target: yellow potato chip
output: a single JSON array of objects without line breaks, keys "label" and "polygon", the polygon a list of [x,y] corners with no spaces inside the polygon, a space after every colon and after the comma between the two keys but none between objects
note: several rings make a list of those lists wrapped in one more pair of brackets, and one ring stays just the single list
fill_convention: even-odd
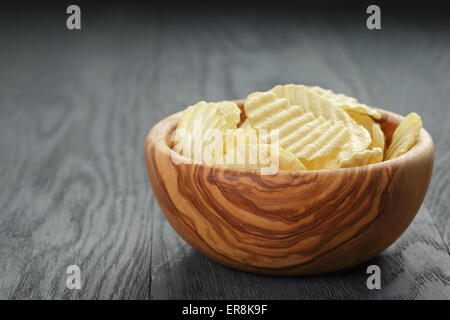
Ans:
[{"label": "yellow potato chip", "polygon": [[[259,136],[262,142],[267,143],[277,143],[274,139],[274,135],[278,133],[278,142],[281,147],[291,152],[298,157],[308,160],[330,154],[335,149],[341,147],[349,138],[349,130],[345,127],[343,122],[338,120],[334,121],[326,120],[322,117],[315,117],[312,112],[304,112],[303,108],[297,105],[291,105],[285,98],[276,98],[275,94],[271,92],[258,92],[252,94],[248,97],[244,106],[249,121],[253,127],[259,130]],[[263,129],[270,130],[267,135],[263,134]]]},{"label": "yellow potato chip", "polygon": [[303,163],[308,170],[315,170],[332,169],[342,167],[352,167],[366,165],[383,161],[383,153],[382,149],[378,148],[374,148],[372,149],[368,149],[350,154],[348,153],[342,153],[342,151],[338,149],[331,154],[326,156],[320,157],[310,160],[305,160],[301,159]]},{"label": "yellow potato chip", "polygon": [[336,107],[328,101],[316,93],[309,87],[302,85],[278,85],[270,90],[269,92],[273,92],[278,99],[287,99],[292,104],[301,106],[306,111],[310,111],[317,117],[321,116],[327,120],[340,120],[346,122],[350,117],[342,110]]},{"label": "yellow potato chip", "polygon": [[375,122],[372,118],[367,115],[366,115],[351,111],[347,111],[348,115],[353,119],[359,124],[363,126],[368,132],[371,132],[373,123],[375,123]]},{"label": "yellow potato chip", "polygon": [[278,150],[279,154],[279,168],[282,170],[306,170],[305,166],[302,163],[295,155],[288,151],[283,148],[279,148]]},{"label": "yellow potato chip", "polygon": [[252,128],[252,127],[248,119],[248,118],[238,127],[243,129],[248,128]]},{"label": "yellow potato chip", "polygon": [[309,170],[317,170],[330,169],[337,168],[338,166],[338,157],[340,150],[341,149],[335,149],[332,153],[326,156],[317,157],[317,158],[311,160],[301,159],[301,160],[305,167]]},{"label": "yellow potato chip", "polygon": [[422,127],[422,121],[419,115],[413,112],[408,115],[398,126],[395,130],[392,137],[392,141],[387,150],[384,159],[387,160],[393,159],[398,157],[405,153],[414,146],[418,139],[420,134],[420,130]]},{"label": "yellow potato chip", "polygon": [[288,151],[276,146],[265,144],[246,144],[239,144],[235,145],[231,148],[227,148],[227,153],[224,157],[224,159],[215,159],[221,161],[216,161],[215,164],[226,164],[227,167],[240,168],[255,169],[268,168],[284,170],[304,170],[306,169],[297,157]]},{"label": "yellow potato chip", "polygon": [[191,119],[195,105],[194,106],[190,106],[183,111],[180,119],[177,126],[173,139],[174,144],[174,148],[177,152],[182,153],[182,152],[183,130],[187,130],[187,128]]},{"label": "yellow potato chip", "polygon": [[293,143],[285,146],[282,144],[280,145],[293,153],[298,157],[303,159],[310,160],[320,157],[326,156],[333,153],[334,150],[342,147],[349,138],[349,131],[340,120],[334,123],[331,121],[326,121],[321,117],[316,120],[321,120],[322,123],[311,128],[306,125],[295,131],[295,135],[299,138]]},{"label": "yellow potato chip", "polygon": [[338,108],[329,101],[315,92],[309,87],[301,85],[278,85],[269,91],[273,92],[278,99],[286,98],[291,104],[298,105],[306,112],[309,112],[313,113],[315,117],[322,117],[326,120],[335,122],[342,121],[344,125],[349,131],[349,135],[348,139],[343,145],[340,152],[337,155],[336,161],[328,162],[337,166],[340,160],[349,158],[351,154],[367,149],[371,143],[371,137],[368,131],[354,120],[342,109]]},{"label": "yellow potato chip", "polygon": [[384,153],[385,143],[385,137],[384,133],[381,128],[380,124],[376,123],[373,123],[371,133],[372,139],[372,143],[370,147],[371,149],[378,148],[380,148]]},{"label": "yellow potato chip", "polygon": [[375,149],[366,150],[362,151],[352,154],[350,158],[340,161],[339,166],[339,167],[344,168],[360,166],[367,165],[380,162],[383,160],[383,150],[379,148],[373,148]]},{"label": "yellow potato chip", "polygon": [[243,144],[257,145],[259,142],[258,134],[257,130],[250,127],[246,128],[228,129],[222,134],[224,135],[223,140],[224,144],[223,145],[223,152],[216,152],[213,162],[216,164],[225,164],[225,157],[227,149],[233,148]]},{"label": "yellow potato chip", "polygon": [[[278,133],[278,141],[281,146],[286,148],[291,145],[292,145],[302,137],[306,135],[312,130],[327,121],[321,117],[317,118],[311,113],[309,112],[299,116],[291,119],[282,125],[278,128],[270,128],[271,130],[278,129],[278,131],[275,131],[269,136],[271,141],[274,134]],[[261,134],[261,139],[264,140],[265,136]]]},{"label": "yellow potato chip", "polygon": [[225,135],[225,139],[224,150],[226,153],[226,149],[235,147],[240,144],[248,144],[255,145],[259,143],[258,135],[257,130],[251,128],[241,128],[230,130],[226,130]]},{"label": "yellow potato chip", "polygon": [[[290,116],[295,116],[296,114],[291,114],[288,110],[290,106],[288,100],[283,98],[279,100],[272,92],[255,92],[248,96],[244,104],[244,108],[248,119],[252,127],[259,129],[262,128],[267,128],[266,124],[271,124],[272,128],[275,128],[277,123],[284,120]],[[296,109],[292,110],[295,113],[302,114],[303,110],[297,107]]]},{"label": "yellow potato chip", "polygon": [[226,129],[236,128],[240,118],[240,109],[235,103],[226,101],[215,103],[209,103],[202,101],[187,108],[183,113],[174,135],[174,150],[190,158],[203,162],[210,163],[217,152],[222,152],[223,135]]},{"label": "yellow potato chip", "polygon": [[223,111],[227,125],[227,129],[232,129],[237,127],[237,125],[240,121],[240,115],[241,111],[239,107],[234,102],[228,101],[222,101],[216,103],[219,113]]},{"label": "yellow potato chip", "polygon": [[359,124],[363,126],[366,130],[370,132],[372,140],[372,144],[368,147],[371,149],[376,148],[381,148],[384,153],[385,143],[385,137],[383,132],[379,124],[375,122],[372,118],[366,115],[350,111],[347,113]]},{"label": "yellow potato chip", "polygon": [[330,90],[327,90],[317,86],[311,87],[311,89],[316,93],[328,100],[334,105],[339,108],[341,108],[347,111],[352,111],[361,114],[370,116],[376,119],[381,119],[381,113],[375,109],[359,102],[356,98],[349,97],[343,94],[337,94]]},{"label": "yellow potato chip", "polygon": [[403,154],[413,147],[419,137],[422,121],[416,113],[409,114],[394,131],[391,144],[386,149],[385,136],[380,125],[373,119],[381,119],[381,114],[377,110],[359,102],[354,98],[318,87],[299,85],[279,85],[266,92],[255,92],[249,95],[244,104],[246,119],[238,128],[241,110],[234,102],[228,101],[209,103],[202,101],[187,108],[182,114],[176,130],[173,135],[174,150],[194,160],[209,164],[240,168],[268,170],[274,174],[278,170],[316,170],[362,166],[382,161],[392,159]]}]

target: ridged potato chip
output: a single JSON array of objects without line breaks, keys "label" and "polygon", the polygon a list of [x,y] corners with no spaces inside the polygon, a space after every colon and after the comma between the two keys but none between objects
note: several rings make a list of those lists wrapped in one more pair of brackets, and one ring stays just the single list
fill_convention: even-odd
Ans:
[{"label": "ridged potato chip", "polygon": [[272,92],[256,92],[249,95],[244,103],[244,107],[247,118],[252,127],[259,129],[263,128],[266,129],[271,129],[278,128],[278,126],[290,118],[304,113],[303,109],[297,106],[291,106],[286,98],[277,98]]},{"label": "ridged potato chip", "polygon": [[[249,95],[244,104],[246,119],[239,127],[241,110],[234,102],[228,101],[209,103],[202,101],[186,109],[183,113],[173,136],[174,150],[196,161],[200,158],[203,163],[245,168],[249,169],[314,170],[353,167],[371,164],[383,161],[395,158],[407,152],[417,141],[422,125],[420,117],[415,113],[411,113],[402,121],[393,134],[391,143],[387,148],[384,133],[376,119],[381,119],[381,113],[351,97],[318,87],[299,85],[279,85],[266,92],[255,92]],[[196,146],[200,140],[200,147]]]},{"label": "ridged potato chip", "polygon": [[[333,153],[334,150],[341,148],[349,138],[349,131],[340,120],[334,123],[331,121],[326,121],[321,117],[316,120],[323,122],[321,124],[308,128],[308,124],[300,128],[293,133],[299,138],[292,144],[284,146],[287,150],[293,153],[298,157],[303,159],[310,160],[320,157],[326,156]],[[313,122],[308,123],[312,124]]]},{"label": "ridged potato chip", "polygon": [[240,128],[232,130],[226,130],[225,134],[225,138],[224,151],[226,152],[227,149],[235,147],[240,144],[246,144],[255,145],[259,143],[259,140],[257,130],[250,127],[246,128]]},{"label": "ridged potato chip", "polygon": [[336,106],[336,107],[344,109],[345,111],[349,111],[354,112],[365,115],[368,115],[376,119],[381,119],[381,113],[375,109],[371,107],[361,103],[355,98],[349,97],[344,94],[337,94],[330,90],[327,90],[317,86],[311,87],[311,89],[316,93],[320,95],[324,98],[328,100]]},{"label": "ridged potato chip", "polygon": [[224,159],[215,163],[216,164],[221,164],[225,163],[226,167],[253,169],[270,168],[277,170],[277,169],[286,170],[304,170],[306,169],[297,157],[288,151],[277,146],[266,144],[249,144],[239,144],[235,145],[231,148],[227,148],[227,153]]},{"label": "ridged potato chip", "polygon": [[228,129],[223,133],[223,139],[224,143],[222,152],[215,152],[213,163],[216,164],[225,164],[226,157],[227,151],[233,153],[235,148],[239,145],[258,145],[260,142],[257,130],[250,127],[246,128]]},{"label": "ridged potato chip", "polygon": [[322,117],[326,120],[335,122],[341,120],[349,131],[349,138],[342,147],[340,152],[337,155],[336,161],[330,161],[328,165],[338,165],[339,161],[349,159],[353,153],[365,150],[371,144],[372,140],[368,131],[354,120],[342,109],[338,108],[329,101],[318,94],[309,87],[301,85],[278,85],[269,91],[273,92],[278,99],[286,98],[292,104],[299,105],[307,112],[312,112],[317,117]]},{"label": "ridged potato chip", "polygon": [[309,161],[303,160],[302,162],[308,170],[316,170],[329,169],[340,168],[353,167],[371,164],[383,161],[383,150],[379,148],[374,148],[372,149],[368,149],[350,154],[346,157],[340,157],[339,154],[340,150],[336,150],[335,153],[328,155],[328,156],[316,158]]},{"label": "ridged potato chip", "polygon": [[422,126],[422,121],[419,115],[413,112],[408,115],[398,126],[395,130],[393,134],[391,143],[388,148],[383,159],[388,160],[396,158],[402,155],[414,146],[417,141],[419,137]]},{"label": "ridged potato chip", "polygon": [[344,168],[360,166],[376,163],[381,162],[383,159],[383,150],[379,148],[373,148],[375,149],[366,150],[362,151],[352,154],[350,158],[341,161],[340,160],[339,167]]},{"label": "ridged potato chip", "polygon": [[338,166],[338,157],[340,150],[341,149],[335,149],[332,153],[326,156],[318,157],[314,159],[310,160],[302,159],[302,162],[305,167],[309,170],[317,170],[330,169],[337,168]]},{"label": "ridged potato chip", "polygon": [[[236,128],[240,118],[240,109],[235,103],[226,101],[214,103],[209,103],[202,101],[187,108],[183,113],[174,135],[174,150],[192,159],[200,159],[208,163],[215,157],[215,153],[220,149],[218,146],[216,151],[215,146],[223,143],[223,134],[226,129],[231,129]],[[205,159],[204,150],[208,150]],[[202,146],[197,148],[195,144]],[[200,155],[194,154],[200,152]]]},{"label": "ridged potato chip", "polygon": [[285,98],[276,98],[275,94],[271,92],[257,92],[252,94],[248,97],[244,106],[247,116],[251,125],[260,131],[260,140],[266,143],[278,143],[273,141],[275,132],[267,132],[268,136],[262,135],[262,129],[270,130],[274,130],[278,129],[278,142],[280,146],[300,158],[309,160],[330,154],[336,149],[342,146],[349,138],[349,130],[345,127],[343,122],[338,120],[334,121],[326,120],[322,116],[317,117],[311,112],[305,112],[303,108],[297,105],[291,105]]},{"label": "ridged potato chip", "polygon": [[370,132],[372,140],[372,144],[368,147],[371,149],[376,148],[381,148],[384,153],[385,143],[385,137],[383,132],[379,124],[375,122],[372,118],[366,115],[350,111],[348,114],[359,124],[363,126],[366,130]]}]

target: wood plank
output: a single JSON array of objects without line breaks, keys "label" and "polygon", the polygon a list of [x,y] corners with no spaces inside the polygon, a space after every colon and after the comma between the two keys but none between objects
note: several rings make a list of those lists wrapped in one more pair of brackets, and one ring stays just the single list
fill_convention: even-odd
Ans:
[{"label": "wood plank", "polygon": [[[151,235],[151,197],[144,161],[144,137],[154,122],[154,111],[149,106],[152,100],[152,85],[159,77],[153,64],[156,36],[153,22],[121,24],[117,13],[112,12],[86,23],[86,28],[78,33],[67,32],[64,25],[33,25],[32,21],[13,33],[2,31],[2,38],[9,46],[1,50],[0,60],[10,62],[3,65],[1,74],[0,159],[1,176],[0,209],[0,298],[13,299],[90,298],[148,298],[150,293]],[[75,263],[81,267],[82,290],[71,290],[66,289],[66,267]]]}]

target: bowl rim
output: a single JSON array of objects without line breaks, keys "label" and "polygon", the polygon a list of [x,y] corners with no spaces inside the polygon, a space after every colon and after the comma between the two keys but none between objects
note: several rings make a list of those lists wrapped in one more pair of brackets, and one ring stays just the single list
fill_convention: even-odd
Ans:
[{"label": "bowl rim", "polygon": [[[174,131],[174,126],[166,127],[163,134],[157,132],[160,127],[173,118],[181,116],[182,110],[164,118],[152,127],[146,136],[145,147],[147,156],[147,150],[150,145],[152,140],[160,151],[167,155],[173,161],[174,156],[180,159],[180,164],[200,166],[206,169],[225,170],[232,175],[233,172],[240,173],[248,173],[252,175],[258,175],[262,177],[270,177],[282,175],[325,174],[336,173],[348,173],[356,170],[381,169],[399,165],[406,161],[409,162],[418,161],[419,157],[431,154],[434,158],[434,144],[431,135],[422,127],[420,131],[419,138],[415,145],[404,154],[396,158],[376,163],[361,166],[342,168],[305,170],[277,170],[275,174],[261,174],[260,169],[252,169],[228,167],[224,165],[214,165],[210,164],[193,162],[193,160],[182,155],[170,148],[166,141],[167,135]],[[379,108],[375,108],[382,113],[382,119],[386,118],[396,120],[399,124],[405,117],[390,111]],[[235,102],[244,100],[232,100]]]}]

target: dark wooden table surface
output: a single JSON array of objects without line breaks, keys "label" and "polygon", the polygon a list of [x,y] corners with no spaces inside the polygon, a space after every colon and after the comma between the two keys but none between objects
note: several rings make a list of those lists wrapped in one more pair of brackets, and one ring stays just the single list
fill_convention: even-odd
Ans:
[{"label": "dark wooden table surface", "polygon": [[[413,299],[450,299],[450,55],[450,25],[417,19],[391,19],[388,14],[383,16],[382,31],[369,31],[365,26],[365,14],[347,19],[326,14],[318,15],[271,13],[232,15],[196,14],[178,14],[155,8],[130,13],[117,9],[103,9],[83,13],[82,31],[66,30],[64,9],[57,18],[45,19],[38,14],[1,16],[0,24],[0,299],[92,298],[183,299],[260,299]],[[252,91],[266,90],[279,83],[315,84],[354,96],[365,103],[385,108],[404,115],[413,111],[419,113],[436,146],[435,166],[428,194],[414,222],[397,242],[373,260],[348,270],[320,276],[285,278],[255,275],[230,269],[211,261],[192,249],[170,227],[154,198],[147,177],[144,159],[144,140],[147,132],[159,120],[198,101],[242,98]],[[382,290],[367,290],[366,266],[376,264],[381,267]],[[73,264],[81,266],[82,290],[66,289],[67,267]]]}]

